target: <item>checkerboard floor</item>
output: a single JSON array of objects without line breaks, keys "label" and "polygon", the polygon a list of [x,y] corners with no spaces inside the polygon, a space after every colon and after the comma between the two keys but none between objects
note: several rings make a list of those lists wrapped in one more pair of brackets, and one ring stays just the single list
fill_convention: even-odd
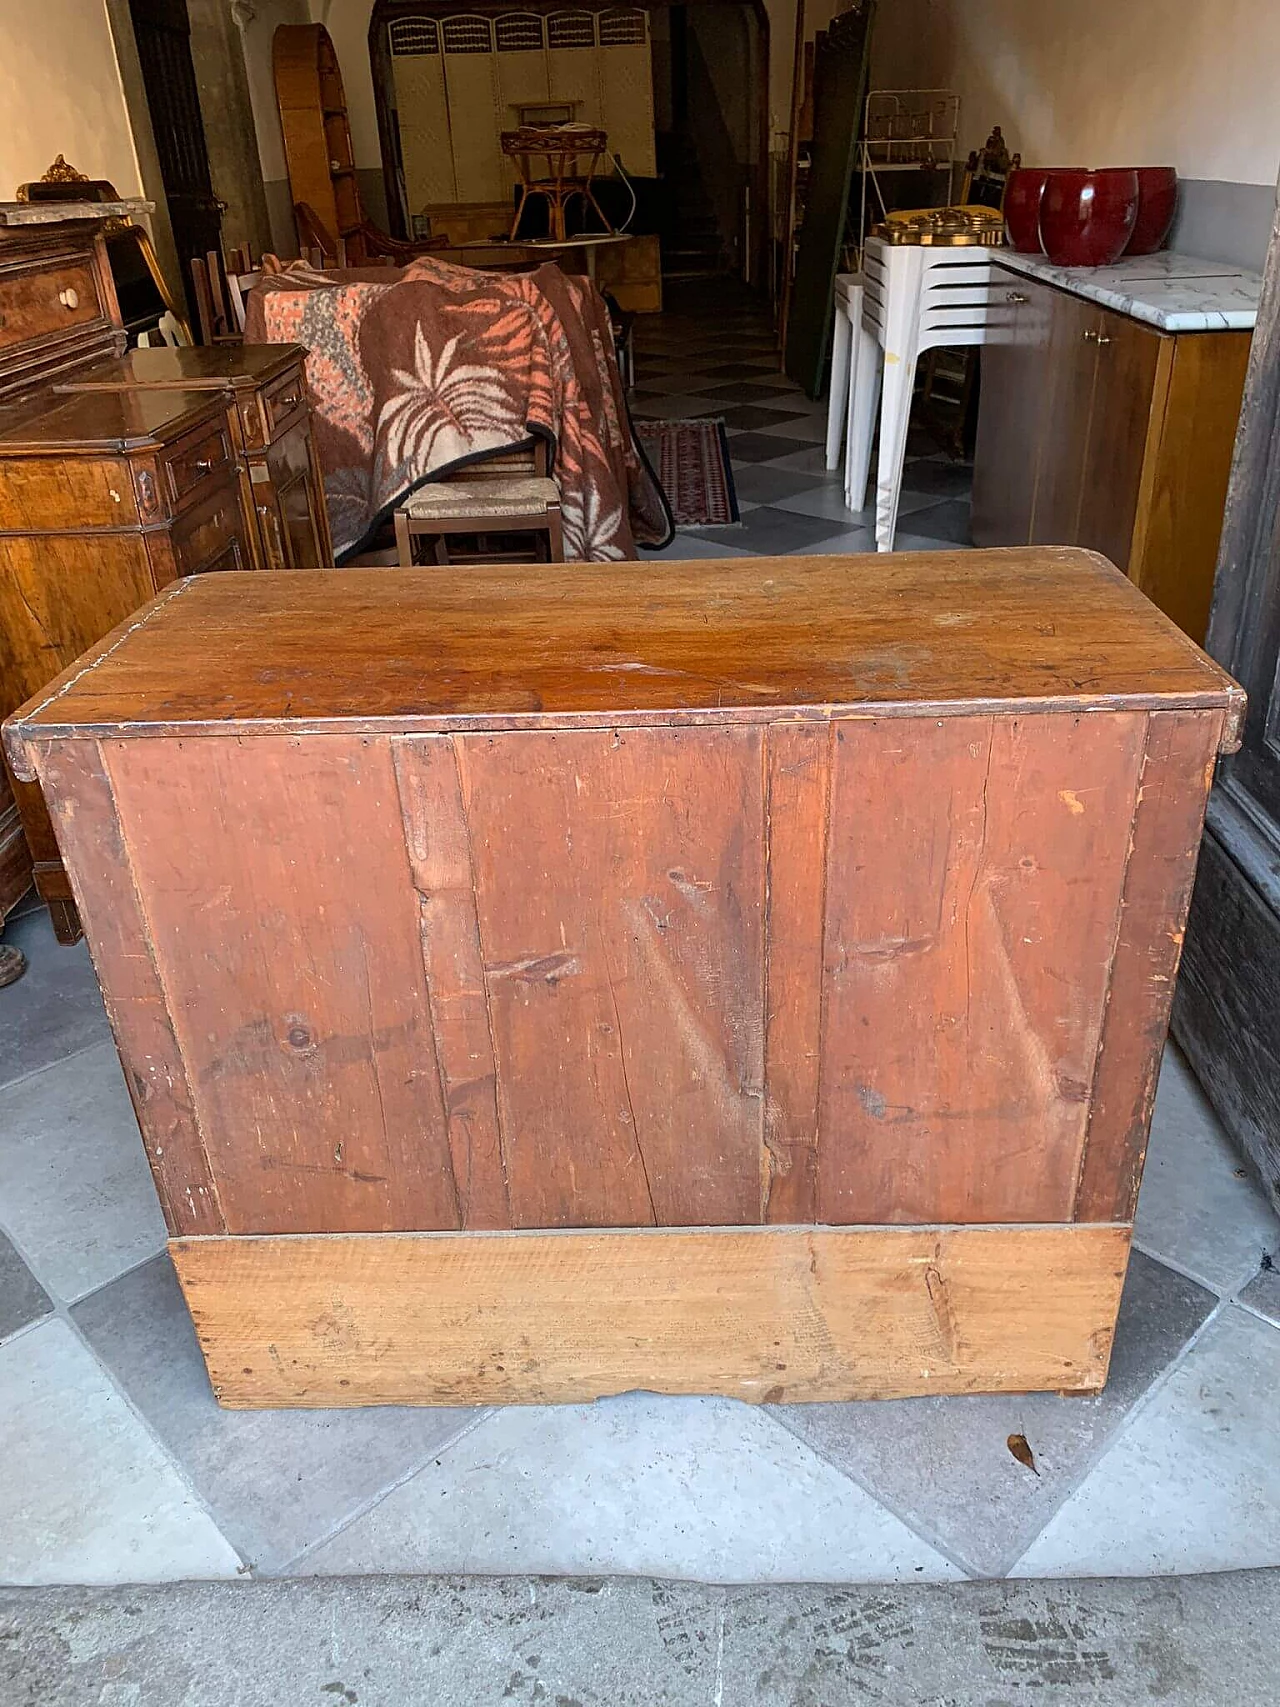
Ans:
[{"label": "checkerboard floor", "polygon": [[[636,324],[636,385],[631,397],[632,415],[651,418],[720,417],[725,421],[741,523],[726,527],[682,528],[664,551],[641,555],[673,558],[875,552],[874,507],[850,512],[844,501],[842,467],[829,472],[824,465],[827,400],[811,401],[780,369],[771,320],[755,299],[718,281],[701,281],[668,290],[669,309],[660,316],[641,317]],[[971,469],[944,454],[926,434],[913,431],[909,441],[895,550],[919,550],[968,547]]]}]

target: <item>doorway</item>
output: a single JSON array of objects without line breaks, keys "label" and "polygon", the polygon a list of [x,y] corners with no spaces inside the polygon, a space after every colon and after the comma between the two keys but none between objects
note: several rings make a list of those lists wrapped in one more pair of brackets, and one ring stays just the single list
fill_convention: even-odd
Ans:
[{"label": "doorway", "polygon": [[191,50],[191,33],[186,0],[129,0],[135,39],[174,240],[185,287],[191,259],[220,248],[222,205],[213,192],[207,146]]},{"label": "doorway", "polygon": [[664,279],[736,277],[751,287],[765,283],[768,234],[767,131],[768,20],[762,5],[750,0],[693,0],[651,10],[657,156],[662,189],[660,200]]}]

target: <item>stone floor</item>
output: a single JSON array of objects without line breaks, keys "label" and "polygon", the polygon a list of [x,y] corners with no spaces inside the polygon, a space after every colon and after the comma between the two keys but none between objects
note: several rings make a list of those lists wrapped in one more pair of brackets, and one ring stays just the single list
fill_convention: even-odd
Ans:
[{"label": "stone floor", "polygon": [[0,1589],[0,1699],[9,1707],[279,1707],[330,1701],[334,1707],[474,1707],[498,1701],[560,1707],[998,1707],[1263,1707],[1276,1699],[1280,1669],[1274,1636],[1280,1605],[1280,1572],[1261,1571],[1174,1578],[847,1587],[724,1587],[623,1578],[362,1578],[169,1584],[147,1588]]},{"label": "stone floor", "polygon": [[[852,513],[843,502],[843,472],[825,469],[826,401],[813,402],[778,370],[777,346],[768,321],[751,300],[708,281],[685,286],[676,299],[675,311],[637,322],[636,386],[631,398],[634,415],[670,419],[692,416],[724,419],[742,521],[734,526],[681,529],[672,544],[660,553],[642,552],[642,557],[692,558],[875,551],[874,508]],[[926,434],[913,430],[908,446],[895,550],[953,549],[969,545],[970,467],[945,455]]]},{"label": "stone floor", "polygon": [[[6,934],[30,955],[28,976],[0,994],[0,1578],[11,1584],[161,1582],[176,1579],[407,1573],[617,1574],[741,1583],[943,1583],[969,1577],[1060,1577],[1201,1572],[1280,1563],[1280,1461],[1273,1422],[1280,1406],[1280,1230],[1175,1050],[1167,1052],[1110,1383],[1093,1399],[1028,1396],[755,1409],[719,1399],[670,1399],[640,1392],[585,1407],[224,1413],[214,1403],[166,1255],[161,1219],[86,951],[57,947],[42,909],[11,919]],[[742,527],[680,535],[668,556],[868,549],[868,517],[850,517],[820,463],[824,413],[779,378],[762,323],[731,305],[719,318],[666,316],[641,338],[638,409],[725,415],[744,513]],[[924,448],[910,463],[901,548],[952,546],[966,538],[966,471]],[[1014,1460],[1005,1443],[1017,1431],[1031,1442],[1038,1474]]]}]

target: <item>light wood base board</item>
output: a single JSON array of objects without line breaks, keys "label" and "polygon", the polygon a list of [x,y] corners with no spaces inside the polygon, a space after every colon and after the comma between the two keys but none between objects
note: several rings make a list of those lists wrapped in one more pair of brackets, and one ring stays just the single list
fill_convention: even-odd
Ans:
[{"label": "light wood base board", "polygon": [[1122,1224],[935,1228],[782,1228],[212,1237],[173,1240],[170,1247],[220,1403],[241,1408],[577,1402],[639,1388],[674,1394],[721,1394],[755,1402],[821,1401],[1030,1390],[1097,1391],[1105,1382],[1131,1230]]}]

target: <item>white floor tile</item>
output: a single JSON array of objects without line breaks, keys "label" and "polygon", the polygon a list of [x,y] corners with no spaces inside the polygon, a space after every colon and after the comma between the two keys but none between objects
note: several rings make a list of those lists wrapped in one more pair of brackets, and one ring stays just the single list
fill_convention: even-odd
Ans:
[{"label": "white floor tile", "polygon": [[0,1091],[0,1218],[24,1252],[39,1281],[64,1301],[73,1301],[164,1248],[166,1233],[136,1121],[113,1044],[103,1043]]},{"label": "white floor tile", "polygon": [[639,1574],[718,1581],[940,1581],[962,1574],[878,1504],[766,1416],[744,1405],[720,1399],[676,1399],[636,1392],[589,1406],[514,1408],[497,1413],[299,1566],[308,1575],[379,1572]]},{"label": "white floor tile", "polygon": [[1142,1248],[1166,1260],[1220,1292],[1231,1292],[1247,1283],[1257,1273],[1263,1253],[1280,1251],[1280,1222],[1251,1178],[1241,1176],[1243,1165],[1177,1046],[1170,1045],[1165,1052],[1135,1224],[1135,1239]]},{"label": "white floor tile", "polygon": [[240,1561],[158,1446],[66,1323],[53,1319],[7,1343],[0,1356],[0,1580],[21,1584],[99,1584],[235,1577]]},{"label": "white floor tile", "polygon": [[1132,1576],[1177,1574],[1280,1565],[1280,1452],[1277,1448],[1276,1417],[1280,1410],[1280,1330],[1231,1304],[1204,1332],[1187,1357],[1018,1562],[1012,1576]]}]

